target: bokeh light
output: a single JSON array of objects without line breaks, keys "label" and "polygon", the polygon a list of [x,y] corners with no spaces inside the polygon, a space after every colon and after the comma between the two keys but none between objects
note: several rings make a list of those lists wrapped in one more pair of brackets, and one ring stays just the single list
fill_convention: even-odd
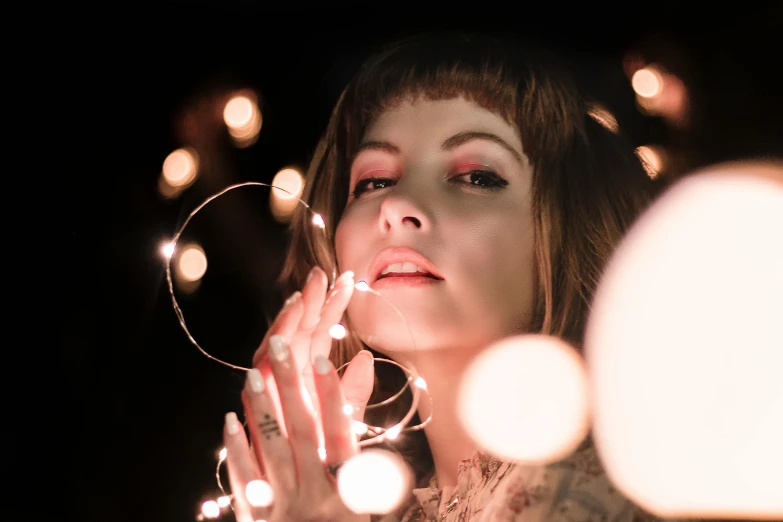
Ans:
[{"label": "bokeh light", "polygon": [[207,270],[207,259],[203,249],[199,245],[192,243],[183,248],[178,260],[177,269],[178,267],[178,277],[187,282],[197,281],[201,279]]},{"label": "bokeh light", "polygon": [[651,179],[655,179],[666,169],[666,153],[662,147],[655,145],[644,145],[636,148],[635,152],[647,174]]},{"label": "bokeh light", "polygon": [[262,125],[262,116],[256,100],[250,93],[236,94],[228,100],[223,111],[223,119],[236,146],[243,148],[252,145],[256,141]]},{"label": "bokeh light", "polygon": [[663,78],[661,73],[656,66],[648,66],[636,71],[631,78],[631,84],[633,89],[638,96],[645,98],[651,98],[660,94],[663,88]]},{"label": "bokeh light", "polygon": [[619,134],[619,125],[613,113],[602,105],[594,102],[588,106],[588,114],[597,122],[614,134]]},{"label": "bokeh light", "polygon": [[248,502],[251,506],[258,507],[266,507],[272,505],[274,494],[270,484],[264,480],[256,479],[247,483],[245,490],[245,495]]},{"label": "bokeh light", "polygon": [[181,148],[172,152],[165,158],[162,169],[162,175],[167,184],[173,187],[181,188],[187,186],[195,180],[198,170],[198,155],[192,148]]},{"label": "bokeh light", "polygon": [[589,407],[586,374],[582,359],[573,348],[556,338],[538,335],[519,335],[503,339],[484,350],[471,364],[459,385],[457,398],[460,421],[467,432],[478,446],[493,454],[512,461],[540,464],[560,460],[576,449],[587,433],[589,426]]},{"label": "bokeh light", "polygon": [[201,509],[201,513],[205,518],[214,519],[218,518],[220,515],[220,507],[216,501],[212,500],[209,500],[202,503]]},{"label": "bokeh light", "polygon": [[783,467],[783,387],[780,382],[783,365],[783,269],[783,233],[783,166],[740,163],[714,167],[684,178],[658,199],[634,226],[614,256],[597,291],[585,342],[594,412],[593,437],[611,481],[632,500],[654,514],[666,518],[783,519],[780,471]]},{"label": "bokeh light", "polygon": [[291,217],[295,209],[300,203],[298,199],[302,195],[305,184],[303,175],[297,169],[291,168],[283,168],[273,178],[272,185],[277,188],[272,188],[270,194],[270,208],[275,219],[281,222],[287,222]]},{"label": "bokeh light", "polygon": [[397,508],[408,493],[412,482],[409,468],[399,456],[387,450],[371,449],[362,452],[349,459],[339,469],[337,475],[337,483],[339,495],[346,506],[356,514],[386,514]]}]

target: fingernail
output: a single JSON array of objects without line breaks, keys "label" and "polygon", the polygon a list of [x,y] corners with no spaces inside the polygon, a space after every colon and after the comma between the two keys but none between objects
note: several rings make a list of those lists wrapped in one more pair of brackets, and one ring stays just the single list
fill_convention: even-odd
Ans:
[{"label": "fingernail", "polygon": [[270,348],[270,354],[276,361],[280,362],[285,361],[288,357],[288,349],[284,339],[281,335],[274,335],[269,338]]},{"label": "fingernail", "polygon": [[261,372],[256,367],[248,371],[247,379],[251,389],[255,393],[262,393],[265,387],[263,379]]},{"label": "fingernail", "polygon": [[335,283],[335,287],[340,286],[352,286],[353,284],[354,272],[349,270],[340,275]]},{"label": "fingernail", "polygon": [[356,354],[355,358],[360,357],[365,357],[369,358],[370,362],[374,365],[374,357],[372,353],[368,350],[361,350]]},{"label": "fingernail", "polygon": [[315,273],[316,269],[316,267],[313,267],[310,271],[306,279],[306,280],[305,284],[309,283],[310,279],[311,280]]},{"label": "fingernail", "polygon": [[321,375],[325,375],[330,372],[333,366],[330,360],[326,357],[322,355],[317,355],[314,360],[314,366],[316,373]]},{"label": "fingernail", "polygon": [[230,412],[225,415],[225,422],[226,430],[229,435],[234,435],[238,433],[241,428],[240,424],[237,417],[236,413]]},{"label": "fingernail", "polygon": [[298,300],[301,296],[302,295],[300,291],[296,291],[286,300],[283,307],[284,309],[288,307]]}]

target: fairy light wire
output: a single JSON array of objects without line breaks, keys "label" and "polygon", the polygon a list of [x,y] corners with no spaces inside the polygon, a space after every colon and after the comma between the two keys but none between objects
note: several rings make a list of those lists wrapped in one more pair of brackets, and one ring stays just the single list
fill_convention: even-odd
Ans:
[{"label": "fairy light wire", "polygon": [[[203,356],[228,368],[248,372],[250,368],[233,364],[212,355],[199,344],[189,330],[175,294],[171,268],[171,261],[174,256],[180,238],[195,215],[214,200],[235,189],[251,186],[260,186],[283,191],[313,213],[312,224],[320,228],[325,228],[323,217],[317,213],[303,200],[295,194],[286,189],[262,182],[252,181],[231,185],[212,195],[191,211],[167,245],[165,269],[167,283],[174,311],[180,325],[189,340]],[[427,388],[415,384],[422,380],[414,366],[406,367],[390,359],[376,358],[377,362],[395,365],[406,374],[406,382],[400,390],[390,397],[377,403],[366,405],[367,410],[387,405],[397,399],[410,387],[412,395],[411,406],[400,421],[389,427],[373,426],[362,423],[366,428],[365,434],[372,432],[373,436],[359,441],[359,447],[365,447],[385,441],[396,439],[401,433],[422,430],[432,419],[432,396],[427,392],[430,404],[429,415],[425,420],[414,426],[407,426],[416,413],[421,396],[422,388]],[[380,298],[390,305],[396,315],[404,322],[415,352],[415,340],[409,324],[400,310],[390,301],[368,286],[364,280],[353,286],[358,291],[367,292]],[[234,497],[226,492],[220,476],[221,469],[226,457],[221,450],[215,473],[217,484],[224,496]],[[336,267],[332,269],[332,280],[329,286],[330,291],[337,279]],[[344,369],[350,363],[344,363],[337,371]],[[312,357],[312,346],[310,346],[310,357]]]},{"label": "fairy light wire", "polygon": [[202,209],[211,202],[232,190],[243,187],[252,186],[261,186],[283,191],[299,201],[303,205],[308,209],[312,211],[311,207],[304,201],[296,195],[285,189],[262,182],[254,182],[250,181],[232,185],[227,187],[215,194],[209,197],[191,212],[177,231],[168,245],[171,247],[171,255],[167,255],[165,269],[167,282],[170,295],[172,300],[172,304],[180,325],[190,342],[206,357],[213,361],[232,369],[244,371],[248,371],[251,369],[227,362],[212,355],[199,345],[190,332],[186,324],[183,313],[176,299],[171,271],[171,260],[174,256],[179,239],[193,217]]}]

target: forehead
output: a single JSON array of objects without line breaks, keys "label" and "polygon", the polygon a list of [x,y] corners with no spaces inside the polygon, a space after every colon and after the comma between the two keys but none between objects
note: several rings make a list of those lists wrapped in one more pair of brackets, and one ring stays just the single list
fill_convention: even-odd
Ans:
[{"label": "forehead", "polygon": [[499,115],[469,100],[462,98],[443,100],[430,100],[424,99],[404,100],[381,112],[378,116],[368,127],[361,142],[376,141],[389,141],[403,148],[424,144],[439,143],[459,132],[474,131],[495,134],[522,154],[523,150],[519,132]]}]

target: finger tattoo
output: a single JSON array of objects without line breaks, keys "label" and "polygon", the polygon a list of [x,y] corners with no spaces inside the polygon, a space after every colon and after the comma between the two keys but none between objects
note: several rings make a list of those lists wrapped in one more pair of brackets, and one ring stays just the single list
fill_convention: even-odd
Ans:
[{"label": "finger tattoo", "polygon": [[264,414],[264,420],[258,424],[259,429],[262,435],[268,440],[273,436],[280,436],[281,432],[277,421],[268,414]]}]

